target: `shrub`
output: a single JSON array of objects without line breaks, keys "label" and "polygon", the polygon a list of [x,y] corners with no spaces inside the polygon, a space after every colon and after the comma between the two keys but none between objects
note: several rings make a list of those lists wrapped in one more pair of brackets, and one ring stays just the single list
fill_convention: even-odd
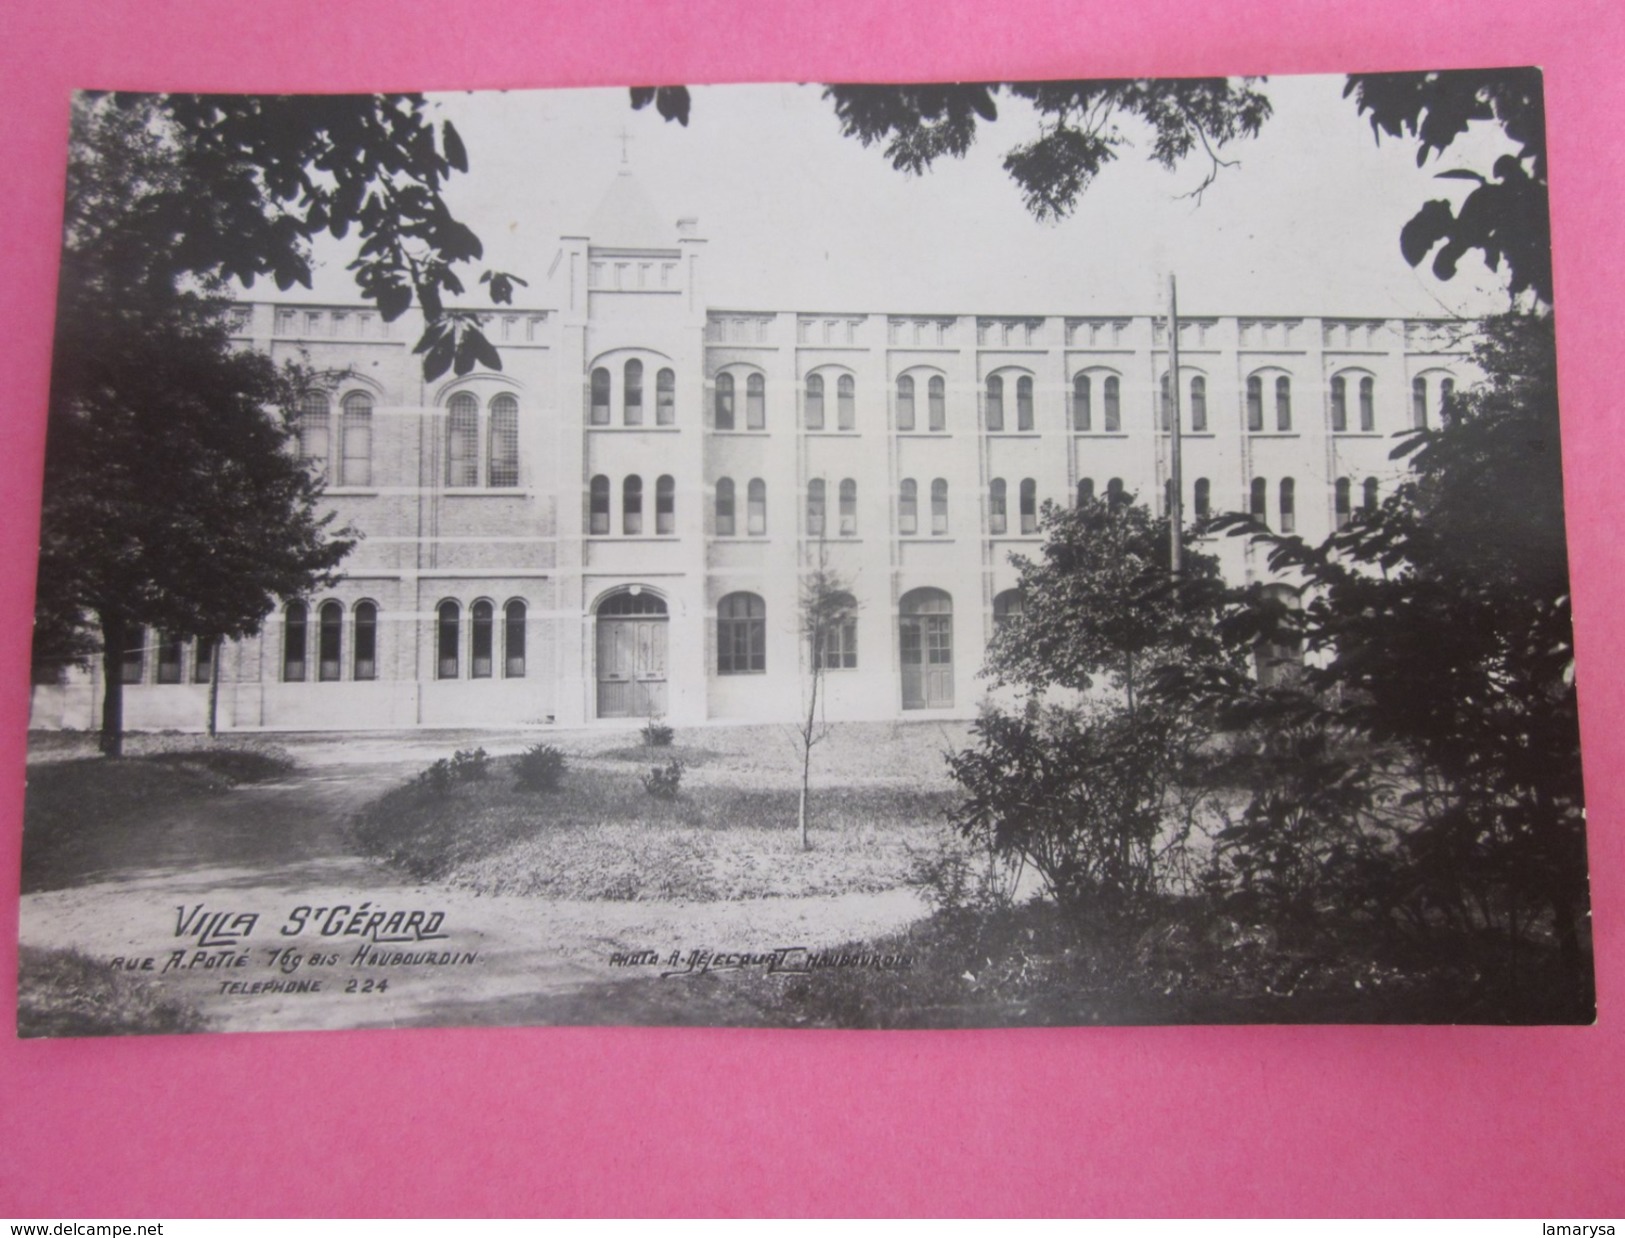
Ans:
[{"label": "shrub", "polygon": [[549,792],[557,790],[561,785],[567,762],[566,754],[560,749],[544,742],[530,748],[519,757],[517,765],[517,785],[522,790],[534,792]]},{"label": "shrub", "polygon": [[485,779],[488,773],[489,759],[485,750],[481,747],[471,750],[460,750],[455,753],[450,764],[450,773],[459,781],[477,781]]},{"label": "shrub", "polygon": [[986,915],[1007,909],[1014,904],[1015,890],[1025,863],[1020,855],[980,848],[960,837],[950,835],[941,839],[933,847],[912,853],[908,880],[935,911],[953,913],[967,911]]},{"label": "shrub", "polygon": [[642,730],[644,745],[651,747],[670,747],[674,740],[675,733],[672,727],[651,719]]},{"label": "shrub", "polygon": [[684,767],[681,761],[674,758],[664,766],[651,767],[650,772],[643,777],[643,785],[648,794],[663,799],[675,799],[679,791]]},{"label": "shrub", "polygon": [[452,765],[447,759],[442,758],[436,761],[418,775],[417,784],[435,795],[445,795],[449,790],[453,782]]}]

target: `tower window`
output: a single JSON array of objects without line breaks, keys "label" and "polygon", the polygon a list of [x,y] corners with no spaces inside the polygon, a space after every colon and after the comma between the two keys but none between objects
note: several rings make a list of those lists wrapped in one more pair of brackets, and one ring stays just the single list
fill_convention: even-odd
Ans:
[{"label": "tower window", "polygon": [[915,427],[914,390],[914,381],[911,376],[905,375],[898,378],[896,385],[896,427],[898,431],[912,431]]},{"label": "tower window", "polygon": [[765,430],[765,378],[760,374],[753,373],[747,377],[746,392],[746,412],[747,430]]},{"label": "tower window", "polygon": [[934,432],[943,432],[946,428],[945,401],[945,380],[940,376],[932,376],[928,384],[928,428]]},{"label": "tower window", "polygon": [[1092,427],[1092,390],[1090,377],[1084,373],[1075,376],[1073,387],[1072,413],[1073,429],[1078,432],[1089,432]]},{"label": "tower window", "polygon": [[518,403],[513,395],[503,394],[493,398],[490,405],[490,418],[487,480],[490,487],[516,487],[519,482],[518,437]]},{"label": "tower window", "polygon": [[837,429],[844,431],[852,431],[855,427],[855,381],[851,375],[841,375],[837,382]]},{"label": "tower window", "polygon": [[477,485],[478,404],[474,396],[465,392],[454,395],[449,404],[446,476],[446,485],[450,487],[472,487]]},{"label": "tower window", "polygon": [[656,424],[660,426],[672,426],[675,422],[675,374],[670,368],[663,368],[657,372],[656,395]]},{"label": "tower window", "polygon": [[1001,478],[995,478],[990,482],[989,497],[989,530],[992,535],[1003,535],[1007,530],[1007,491],[1006,482]]},{"label": "tower window", "polygon": [[807,377],[805,386],[804,407],[805,428],[809,430],[822,430],[824,426],[824,381],[822,375],[814,374]]},{"label": "tower window", "polygon": [[856,535],[857,486],[854,479],[846,479],[841,482],[839,492],[839,505],[840,535],[844,537]]},{"label": "tower window", "polygon": [[735,427],[735,381],[731,374],[724,373],[717,376],[715,388],[715,429],[722,431],[732,431]]},{"label": "tower window", "polygon": [[643,366],[641,361],[634,358],[627,361],[624,366],[623,395],[623,423],[628,426],[640,426],[643,422]]}]

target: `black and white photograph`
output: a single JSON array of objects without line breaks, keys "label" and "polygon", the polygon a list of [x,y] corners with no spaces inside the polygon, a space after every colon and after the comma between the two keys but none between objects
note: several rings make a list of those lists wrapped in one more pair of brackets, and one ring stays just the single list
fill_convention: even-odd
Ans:
[{"label": "black and white photograph", "polygon": [[288,96],[81,92],[73,101],[43,492],[21,883],[18,1033],[25,1037],[552,1024],[868,1029],[1171,1024],[1591,1024],[1596,1008],[1561,452],[1542,72],[1495,67],[1361,75],[909,84],[670,86],[464,93]]}]

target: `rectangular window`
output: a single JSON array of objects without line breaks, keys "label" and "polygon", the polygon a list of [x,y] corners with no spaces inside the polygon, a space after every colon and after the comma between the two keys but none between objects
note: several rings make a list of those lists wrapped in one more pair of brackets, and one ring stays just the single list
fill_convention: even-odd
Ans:
[{"label": "rectangular window", "polygon": [[218,642],[214,637],[200,637],[195,644],[195,650],[193,682],[203,684],[211,682],[213,675]]},{"label": "rectangular window", "polygon": [[182,651],[183,645],[180,639],[160,634],[158,638],[158,662],[157,679],[160,684],[178,684],[182,682]]},{"label": "rectangular window", "polygon": [[815,664],[822,669],[857,669],[857,626],[855,618],[847,618],[841,621],[829,624],[822,632],[821,648],[815,652]]}]

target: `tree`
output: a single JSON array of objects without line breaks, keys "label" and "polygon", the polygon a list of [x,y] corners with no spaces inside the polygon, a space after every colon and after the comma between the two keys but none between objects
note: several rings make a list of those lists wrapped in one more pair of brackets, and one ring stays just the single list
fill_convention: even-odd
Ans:
[{"label": "tree", "polygon": [[1408,801],[1420,822],[1404,841],[1406,883],[1418,897],[1504,927],[1515,945],[1530,921],[1544,917],[1575,986],[1584,986],[1581,931],[1587,901],[1583,800],[1559,446],[1554,333],[1550,315],[1512,313],[1487,321],[1475,357],[1487,381],[1454,397],[1442,426],[1406,434],[1394,454],[1410,461],[1410,476],[1384,505],[1317,545],[1256,529],[1239,516],[1223,522],[1268,548],[1271,571],[1299,573],[1309,588],[1302,613],[1259,610],[1257,591],[1244,591],[1220,625],[1238,643],[1285,628],[1310,652],[1302,683],[1310,698],[1271,701],[1242,679],[1214,680],[1232,712],[1277,717],[1311,708],[1328,724],[1400,750],[1414,762]]},{"label": "tree", "polygon": [[1440,178],[1469,180],[1477,185],[1457,210],[1443,199],[1428,200],[1401,232],[1401,251],[1413,267],[1437,249],[1431,269],[1440,280],[1450,280],[1464,254],[1476,249],[1490,269],[1499,272],[1504,261],[1511,296],[1529,292],[1544,306],[1552,303],[1552,275],[1543,81],[1536,68],[1350,75],[1344,92],[1369,119],[1374,134],[1417,139],[1417,166],[1444,152],[1476,122],[1494,122],[1519,151],[1498,157],[1488,176],[1466,168],[1439,172]]},{"label": "tree", "polygon": [[1171,581],[1168,528],[1145,507],[1126,501],[1095,499],[1070,510],[1046,503],[1039,528],[1046,538],[1038,559],[1012,555],[1023,603],[1022,614],[1002,624],[988,650],[987,669],[999,682],[1023,684],[1038,690],[1055,685],[1086,692],[1102,674],[1123,691],[1129,712],[1135,711],[1148,680],[1167,664],[1210,660],[1224,653],[1211,628],[1224,593],[1216,558],[1187,549],[1178,582]]},{"label": "tree", "polygon": [[122,745],[122,660],[147,625],[174,637],[238,638],[254,633],[280,598],[299,595],[327,579],[354,542],[317,511],[322,486],[292,450],[286,415],[314,375],[233,346],[226,320],[228,301],[211,280],[180,282],[185,267],[170,252],[187,241],[172,229],[168,210],[186,196],[206,197],[149,110],[87,101],[76,108],[45,466],[35,663],[79,662],[99,646],[104,661],[103,752],[117,757]]},{"label": "tree", "polygon": [[802,760],[802,774],[798,805],[798,828],[802,850],[809,850],[810,770],[812,751],[827,735],[821,710],[825,674],[831,665],[839,666],[852,648],[857,604],[844,577],[829,567],[824,547],[820,541],[818,564],[802,579],[799,612],[801,635],[807,643],[808,659],[805,686],[805,713],[798,722],[797,733]]},{"label": "tree", "polygon": [[[234,279],[249,287],[267,275],[282,289],[311,285],[310,241],[324,232],[342,240],[354,229],[359,237],[358,257],[350,264],[359,290],[391,322],[417,301],[426,325],[417,347],[428,379],[481,366],[501,370],[500,355],[481,331],[479,314],[449,307],[446,300],[466,291],[458,268],[483,256],[479,238],[451,213],[442,193],[451,174],[469,169],[463,141],[449,120],[436,125],[424,98],[410,94],[281,96],[112,94],[86,97],[91,107],[136,121],[162,135],[174,175],[149,185],[139,204],[103,202],[99,228],[109,246],[86,248],[107,262],[109,276],[129,284],[137,274],[168,287],[183,277]],[[487,269],[479,277],[494,304],[509,304],[519,277]]]}]

